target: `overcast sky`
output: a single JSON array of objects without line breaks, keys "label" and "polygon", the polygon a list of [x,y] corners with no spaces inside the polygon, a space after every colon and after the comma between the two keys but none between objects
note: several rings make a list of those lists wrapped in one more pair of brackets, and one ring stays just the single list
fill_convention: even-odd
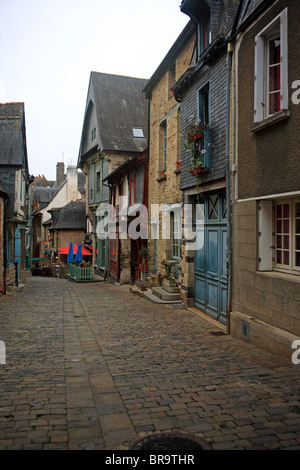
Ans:
[{"label": "overcast sky", "polygon": [[0,36],[0,102],[24,102],[29,166],[30,173],[36,175],[43,174],[49,179],[55,179],[57,161],[64,161],[65,165],[77,163],[80,140],[89,81],[91,71],[115,74],[147,79],[151,77],[187,23],[189,18],[180,11],[181,0],[0,0],[0,17],[1,21]]}]

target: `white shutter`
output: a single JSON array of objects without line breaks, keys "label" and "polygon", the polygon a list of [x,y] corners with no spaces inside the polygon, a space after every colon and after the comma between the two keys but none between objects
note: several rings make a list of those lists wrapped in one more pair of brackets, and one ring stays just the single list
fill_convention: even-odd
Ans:
[{"label": "white shutter", "polygon": [[260,200],[258,207],[258,229],[259,233],[258,240],[258,269],[261,271],[271,271],[273,268],[273,216],[272,218],[273,210],[273,205],[272,201],[268,200]]},{"label": "white shutter", "polygon": [[281,47],[281,110],[288,110],[288,23],[287,19],[288,13],[287,14],[287,8],[280,14],[280,25]]},{"label": "white shutter", "polygon": [[258,35],[255,39],[255,66],[254,89],[254,122],[261,122],[264,118],[264,65],[264,37]]}]

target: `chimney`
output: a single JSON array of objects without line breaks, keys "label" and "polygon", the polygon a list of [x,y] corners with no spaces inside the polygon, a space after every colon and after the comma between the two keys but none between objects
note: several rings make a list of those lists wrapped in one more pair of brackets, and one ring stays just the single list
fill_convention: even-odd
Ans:
[{"label": "chimney", "polygon": [[65,167],[64,163],[58,162],[56,166],[56,184],[59,186],[65,179]]},{"label": "chimney", "polygon": [[78,184],[77,167],[71,165],[67,167],[67,177],[66,175],[67,182],[67,194],[68,202],[75,200],[79,197],[78,194]]}]

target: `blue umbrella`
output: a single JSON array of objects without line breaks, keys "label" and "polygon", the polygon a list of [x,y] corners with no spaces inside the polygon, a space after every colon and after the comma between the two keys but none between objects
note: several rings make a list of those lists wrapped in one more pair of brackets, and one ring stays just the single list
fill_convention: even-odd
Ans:
[{"label": "blue umbrella", "polygon": [[75,261],[79,263],[82,261],[83,261],[81,246],[79,243],[77,250],[76,256],[75,257]]},{"label": "blue umbrella", "polygon": [[67,263],[72,263],[74,261],[73,248],[73,244],[74,243],[70,242],[69,249],[68,257],[67,259]]}]

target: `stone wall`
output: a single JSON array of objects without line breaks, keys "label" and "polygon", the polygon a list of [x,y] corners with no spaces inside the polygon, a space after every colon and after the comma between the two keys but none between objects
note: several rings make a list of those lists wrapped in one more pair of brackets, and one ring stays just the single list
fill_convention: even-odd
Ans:
[{"label": "stone wall", "polygon": [[291,346],[293,341],[300,339],[300,276],[271,271],[265,272],[257,270],[257,247],[258,230],[257,223],[258,211],[256,201],[236,202],[233,206],[233,291],[232,311],[230,321],[230,332],[235,337],[246,340],[264,349],[284,356],[291,357],[292,351]]},{"label": "stone wall", "polygon": [[[170,86],[183,75],[190,63],[194,48],[195,40],[195,36],[193,36],[178,54],[174,69],[166,72],[152,91],[152,96],[150,102],[150,130],[149,153],[149,221],[154,222],[155,217],[151,210],[151,204],[172,204],[181,202],[181,192],[179,188],[180,180],[180,171],[177,166],[177,162],[181,157],[180,114],[180,106],[175,100],[170,91]],[[163,240],[161,231],[162,227],[161,213],[160,215],[159,236],[158,240],[151,240],[151,224],[149,228],[149,236],[150,268],[152,271],[156,268],[157,274],[165,274],[165,269],[161,264],[162,261],[170,257],[170,251],[171,247],[170,240]],[[162,123],[166,123],[167,140],[166,141],[166,172],[165,176],[160,176],[160,172],[162,165]]]}]

